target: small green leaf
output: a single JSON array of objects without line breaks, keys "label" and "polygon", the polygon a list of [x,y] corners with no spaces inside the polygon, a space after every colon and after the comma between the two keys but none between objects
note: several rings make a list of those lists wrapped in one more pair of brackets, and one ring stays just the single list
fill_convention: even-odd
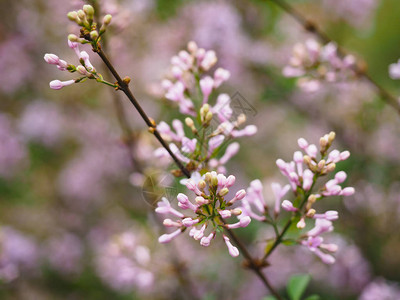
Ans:
[{"label": "small green leaf", "polygon": [[266,297],[265,297],[261,300],[277,300],[276,297],[272,296],[268,296]]},{"label": "small green leaf", "polygon": [[303,300],[320,300],[321,299],[319,295],[312,295],[310,296],[309,296]]},{"label": "small green leaf", "polygon": [[307,274],[302,274],[298,275],[295,275],[290,278],[288,282],[287,289],[289,295],[291,300],[300,300],[308,285],[311,278],[311,276]]},{"label": "small green leaf", "polygon": [[275,239],[272,239],[268,241],[265,248],[265,253],[268,253],[271,249],[275,241]]},{"label": "small green leaf", "polygon": [[291,239],[284,239],[283,241],[282,239],[282,244],[289,246],[297,244],[297,242],[295,240]]}]

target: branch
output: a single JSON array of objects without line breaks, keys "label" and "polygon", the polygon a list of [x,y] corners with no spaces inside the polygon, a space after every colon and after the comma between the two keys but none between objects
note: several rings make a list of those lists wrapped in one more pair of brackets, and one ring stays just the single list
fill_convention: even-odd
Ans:
[{"label": "branch", "polygon": [[127,82],[123,80],[115,69],[110,61],[106,55],[103,51],[99,45],[97,48],[92,50],[97,53],[105,64],[114,77],[117,81],[120,90],[122,90],[139,113],[149,128],[150,132],[154,134],[157,139],[166,150],[173,159],[179,168],[186,177],[190,178],[190,172],[186,168],[171,150],[156,128],[156,125],[154,121],[150,119],[144,111],[139,103],[133,95],[129,87]]},{"label": "branch", "polygon": [[[334,42],[326,33],[319,28],[317,24],[309,20],[298,11],[289,4],[283,1],[279,0],[266,0],[273,2],[290,15],[307,31],[314,34],[316,36],[324,43]],[[357,64],[353,65],[353,71],[358,75],[363,78],[372,85],[375,89],[377,94],[389,105],[396,110],[399,115],[400,113],[400,104],[397,98],[390,93],[383,87],[372,78],[370,74],[366,72],[365,68]],[[338,53],[343,56],[347,54],[346,50],[339,46],[338,47]]]},{"label": "branch", "polygon": [[[149,118],[133,95],[128,85],[120,76],[106,55],[102,50],[100,46],[92,50],[97,53],[105,64],[116,80],[119,86],[119,89],[123,91],[130,101],[135,107],[143,119],[149,127],[151,132],[153,132],[156,137],[162,145],[168,152],[182,172],[187,178],[190,178],[190,173],[177,158],[166,143],[157,130],[155,125],[153,121]],[[261,271],[265,264],[261,264],[254,258],[251,255],[248,251],[245,246],[235,234],[230,230],[226,229],[227,232],[248,262],[248,267],[255,272],[258,277],[259,277],[270,292],[279,300],[283,299],[275,290],[270,283],[266,277]]]}]

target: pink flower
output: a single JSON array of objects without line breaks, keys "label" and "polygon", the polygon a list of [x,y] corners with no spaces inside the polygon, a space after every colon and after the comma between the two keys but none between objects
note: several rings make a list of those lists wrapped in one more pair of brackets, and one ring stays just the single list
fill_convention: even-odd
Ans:
[{"label": "pink flower", "polygon": [[229,71],[222,68],[218,68],[215,72],[214,75],[214,88],[218,88],[223,82],[227,81],[230,77],[230,73]]},{"label": "pink flower", "polygon": [[207,103],[209,96],[211,93],[213,89],[214,85],[214,81],[210,76],[206,76],[206,77],[200,80],[200,87],[203,94],[203,104]]},{"label": "pink flower", "polygon": [[231,244],[230,240],[227,236],[223,235],[223,238],[228,248],[229,253],[232,257],[236,257],[239,256],[239,251],[236,247]]},{"label": "pink flower", "polygon": [[290,211],[293,212],[298,210],[297,208],[293,206],[292,202],[291,202],[288,200],[284,200],[282,203],[282,208],[286,210],[286,211]]},{"label": "pink flower", "polygon": [[62,81],[58,80],[54,80],[50,82],[50,88],[53,89],[58,90],[66,86],[71,85],[76,82],[75,81],[75,80]]}]

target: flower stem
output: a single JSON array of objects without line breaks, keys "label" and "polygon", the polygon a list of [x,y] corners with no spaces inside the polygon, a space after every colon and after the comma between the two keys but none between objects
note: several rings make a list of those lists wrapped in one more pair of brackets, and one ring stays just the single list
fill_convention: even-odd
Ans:
[{"label": "flower stem", "polygon": [[120,90],[122,90],[139,113],[151,131],[173,159],[179,168],[186,177],[190,178],[190,173],[183,164],[179,160],[171,150],[156,128],[156,124],[148,117],[139,103],[134,96],[127,83],[123,80],[99,45],[92,50],[97,53],[105,64],[114,77],[117,81]]}]

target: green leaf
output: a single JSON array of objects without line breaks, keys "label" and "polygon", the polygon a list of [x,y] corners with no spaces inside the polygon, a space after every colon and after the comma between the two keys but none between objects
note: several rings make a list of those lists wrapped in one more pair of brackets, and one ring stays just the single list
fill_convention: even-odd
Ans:
[{"label": "green leaf", "polygon": [[291,239],[284,239],[283,241],[282,239],[282,244],[287,245],[287,246],[296,245],[297,243],[295,240]]},{"label": "green leaf", "polygon": [[303,300],[317,300],[321,299],[319,295],[312,295],[310,296],[309,296]]},{"label": "green leaf", "polygon": [[268,296],[266,297],[265,297],[261,300],[277,300],[276,297],[272,296]]},{"label": "green leaf", "polygon": [[295,275],[290,278],[288,282],[287,289],[289,295],[291,300],[300,300],[308,285],[311,278],[311,276],[307,274],[298,274],[300,275]]},{"label": "green leaf", "polygon": [[272,239],[268,241],[265,247],[265,253],[268,253],[271,249],[275,241],[275,239]]}]

